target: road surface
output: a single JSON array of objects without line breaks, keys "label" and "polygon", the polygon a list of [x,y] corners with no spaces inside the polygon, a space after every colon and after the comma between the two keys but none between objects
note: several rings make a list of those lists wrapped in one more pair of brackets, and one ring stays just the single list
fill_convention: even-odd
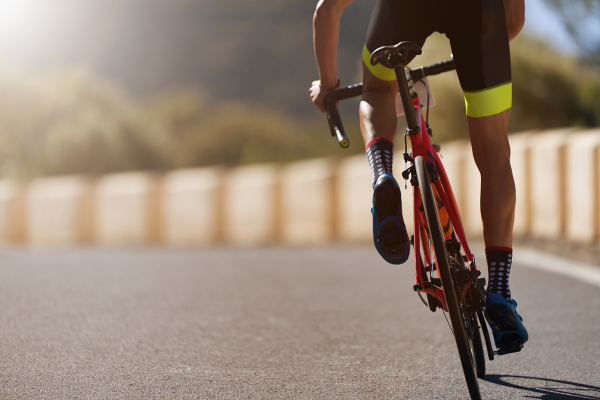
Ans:
[{"label": "road surface", "polygon": [[[7,249],[0,251],[0,398],[165,399],[462,399],[469,398],[453,338],[442,312],[431,313],[412,290],[414,282],[412,266],[387,266],[370,246],[338,246],[319,248],[290,248],[179,250],[149,249],[77,249],[58,251]],[[515,253],[510,285],[531,338],[521,353],[503,356],[487,364],[487,379],[479,382],[485,399],[600,399],[600,288],[566,277],[521,266]]]}]

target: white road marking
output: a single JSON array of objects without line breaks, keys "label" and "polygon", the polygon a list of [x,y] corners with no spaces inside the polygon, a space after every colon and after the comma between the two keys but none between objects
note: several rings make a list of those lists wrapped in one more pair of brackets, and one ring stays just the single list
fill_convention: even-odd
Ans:
[{"label": "white road marking", "polygon": [[514,250],[514,257],[520,265],[531,268],[537,269],[562,275],[593,285],[600,287],[600,266],[596,266],[547,254],[536,250],[522,248],[518,248]]}]

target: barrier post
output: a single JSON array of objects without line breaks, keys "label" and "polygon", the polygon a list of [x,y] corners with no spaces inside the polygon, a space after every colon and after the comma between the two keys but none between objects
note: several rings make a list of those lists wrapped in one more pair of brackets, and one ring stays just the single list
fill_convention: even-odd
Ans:
[{"label": "barrier post", "polygon": [[566,180],[566,193],[567,197],[566,214],[566,237],[571,241],[590,243],[596,241],[600,234],[600,176],[599,154],[600,150],[600,128],[570,135],[566,150],[566,169],[568,176]]},{"label": "barrier post", "polygon": [[532,209],[531,216],[531,234],[535,237],[546,239],[558,239],[564,234],[566,223],[566,178],[566,148],[569,135],[576,131],[572,129],[556,129],[534,135],[530,138],[531,148],[531,205]]},{"label": "barrier post", "polygon": [[226,172],[224,168],[218,167],[206,167],[175,170],[166,174],[163,180],[162,189],[162,197],[163,239],[167,245],[176,246],[202,246],[214,244],[222,240],[223,214],[223,183]]},{"label": "barrier post", "polygon": [[268,164],[234,168],[227,176],[224,191],[224,238],[228,243],[245,246],[262,245],[274,242],[279,239],[281,221],[279,177],[280,166],[275,164]]},{"label": "barrier post", "polygon": [[336,210],[339,223],[338,226],[337,236],[340,240],[350,242],[368,242],[372,241],[372,216],[370,210],[372,206],[372,174],[367,160],[364,155],[358,155],[345,158],[341,160],[337,170],[337,205]]},{"label": "barrier post", "polygon": [[96,236],[99,244],[115,246],[144,245],[157,244],[161,241],[161,214],[160,177],[156,174],[145,172],[125,172],[105,175],[98,180],[95,199],[96,205]]},{"label": "barrier post", "polygon": [[93,213],[94,205],[94,186],[91,178],[83,176],[62,176],[36,179],[30,183],[27,193],[26,211],[27,215],[27,240],[30,244],[45,246],[66,246],[92,243],[94,239],[94,217]]},{"label": "barrier post", "polygon": [[287,244],[298,245],[314,245],[325,244],[335,239],[336,214],[335,209],[336,205],[335,192],[335,162],[331,159],[314,159],[291,163],[284,167],[282,175],[281,187],[282,209],[282,241]]},{"label": "barrier post", "polygon": [[8,180],[2,180],[0,183],[0,242],[7,244],[24,243],[26,235],[26,191],[24,186],[16,181]]}]

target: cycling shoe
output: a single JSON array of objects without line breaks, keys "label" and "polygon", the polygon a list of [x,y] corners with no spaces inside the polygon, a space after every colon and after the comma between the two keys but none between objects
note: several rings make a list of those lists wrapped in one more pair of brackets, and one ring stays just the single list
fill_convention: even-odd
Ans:
[{"label": "cycling shoe", "polygon": [[524,344],[528,339],[528,333],[523,324],[523,318],[516,312],[517,303],[514,299],[509,301],[499,294],[493,293],[486,296],[486,308],[485,315],[493,333],[495,343],[500,355],[520,351]]},{"label": "cycling shoe", "polygon": [[392,175],[386,173],[381,175],[378,179],[374,187],[373,204],[372,212],[373,220],[373,237],[375,246],[380,255],[389,263],[394,264],[402,264],[407,260],[410,253],[410,244],[402,215],[400,187]]}]

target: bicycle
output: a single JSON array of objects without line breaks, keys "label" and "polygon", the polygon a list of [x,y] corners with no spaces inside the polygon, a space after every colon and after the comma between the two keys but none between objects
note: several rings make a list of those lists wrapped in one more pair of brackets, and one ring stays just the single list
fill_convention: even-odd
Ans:
[{"label": "bicycle", "polygon": [[[483,313],[485,309],[485,278],[481,278],[464,232],[457,203],[439,155],[440,146],[431,143],[432,131],[422,113],[422,106],[413,85],[418,80],[455,69],[454,59],[411,70],[406,67],[409,50],[421,55],[421,48],[413,42],[401,42],[396,45],[377,48],[371,55],[371,65],[381,63],[395,71],[406,120],[404,161],[412,164],[401,174],[413,187],[413,204],[414,234],[410,241],[414,249],[416,283],[413,287],[423,302],[433,313],[439,308],[450,315],[451,330],[454,336],[471,399],[481,399],[477,378],[485,376],[485,357],[479,329],[483,333],[489,360],[494,360],[494,356],[520,351],[523,345],[515,341],[496,350],[493,349]],[[330,93],[324,98],[331,135],[336,137],[343,148],[350,146],[337,107],[338,101],[362,95],[362,84],[356,84]],[[407,137],[411,143],[411,153],[407,152]],[[427,301],[423,298],[422,293],[426,295]],[[442,227],[441,220],[446,222]]]}]

